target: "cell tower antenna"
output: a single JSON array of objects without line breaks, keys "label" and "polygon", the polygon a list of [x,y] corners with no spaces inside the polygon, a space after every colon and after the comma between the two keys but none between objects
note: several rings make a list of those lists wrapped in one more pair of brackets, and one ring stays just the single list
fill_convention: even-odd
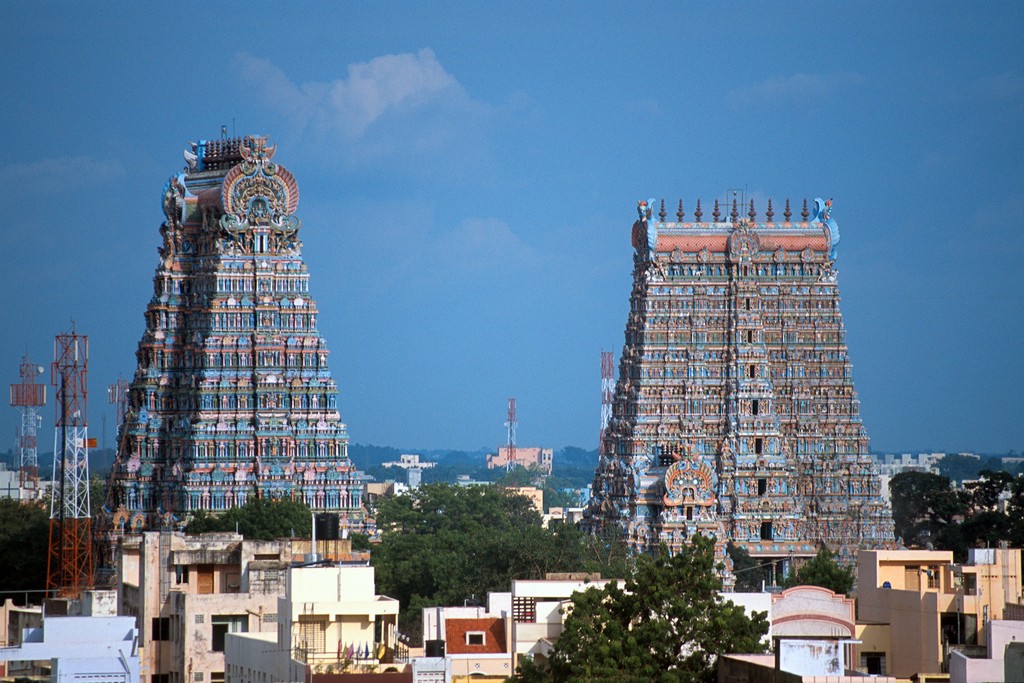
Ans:
[{"label": "cell tower antenna", "polygon": [[123,422],[127,411],[127,398],[129,386],[129,382],[119,377],[115,383],[108,385],[108,403],[115,405],[115,433],[119,434]]},{"label": "cell tower antenna", "polygon": [[506,469],[510,470],[516,466],[516,431],[517,427],[516,406],[516,399],[512,396],[508,401],[507,421],[505,423],[507,430],[507,456]]},{"label": "cell tower antenna", "polygon": [[51,502],[47,589],[56,591],[59,597],[77,597],[93,584],[93,568],[89,489],[88,448],[93,445],[88,437],[87,424],[87,386],[88,338],[73,331],[69,334],[56,335],[55,353],[51,380],[56,389],[56,419],[53,478]]},{"label": "cell tower antenna", "polygon": [[31,362],[26,352],[20,366],[21,383],[10,385],[11,406],[20,409],[22,416],[17,442],[19,450],[19,490],[20,497],[33,498],[39,493],[37,431],[43,421],[39,409],[46,403],[46,386],[35,382],[36,377],[44,372],[44,368]]},{"label": "cell tower antenna", "polygon": [[614,353],[601,351],[601,418],[599,438],[599,454],[605,454],[605,433],[612,414],[612,406],[614,390]]}]

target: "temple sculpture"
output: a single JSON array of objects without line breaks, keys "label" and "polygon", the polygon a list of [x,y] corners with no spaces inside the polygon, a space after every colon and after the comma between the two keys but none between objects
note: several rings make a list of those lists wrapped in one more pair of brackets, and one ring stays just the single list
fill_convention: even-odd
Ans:
[{"label": "temple sculpture", "polygon": [[318,307],[310,292],[308,272],[301,253],[298,186],[292,174],[273,160],[275,150],[264,137],[250,137],[193,142],[185,152],[186,167],[164,185],[162,237],[153,294],[145,312],[145,331],[138,346],[136,371],[129,385],[107,506],[111,528],[126,531],[174,528],[195,511],[224,511],[254,498],[302,500],[315,510],[339,513],[342,528],[366,532],[371,527],[363,506],[364,483],[347,455],[348,435],[338,409],[337,388],[328,367],[328,348],[317,328]]},{"label": "temple sculpture", "polygon": [[717,203],[707,222],[698,199],[692,221],[686,221],[681,200],[675,221],[668,221],[663,200],[658,214],[653,216],[654,200],[640,202],[632,229],[633,285],[610,421],[606,429],[585,523],[591,532],[619,535],[635,551],[653,551],[663,544],[678,553],[696,533],[717,538],[723,561],[728,540],[783,573],[824,546],[846,563],[854,562],[858,548],[890,547],[894,541],[891,514],[884,504],[854,385],[841,314],[835,262],[840,230],[831,215],[832,202],[818,199],[794,221],[788,199],[780,222],[769,199],[764,220],[758,222],[753,200],[742,219],[735,199],[727,217]]}]

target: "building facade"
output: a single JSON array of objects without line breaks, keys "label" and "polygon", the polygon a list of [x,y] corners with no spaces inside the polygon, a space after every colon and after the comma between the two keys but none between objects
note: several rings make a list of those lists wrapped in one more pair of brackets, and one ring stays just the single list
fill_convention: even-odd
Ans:
[{"label": "building facade", "polygon": [[486,458],[487,469],[508,468],[509,466],[534,467],[546,475],[551,475],[553,466],[553,449],[536,447],[518,447],[510,454],[509,446],[499,446],[497,454],[487,453]]},{"label": "building facade", "polygon": [[286,541],[246,541],[236,533],[215,533],[194,535],[165,531],[126,535],[118,547],[117,560],[118,613],[135,618],[140,637],[141,683],[225,683],[224,649],[227,633],[276,633],[278,625],[278,597],[285,592],[287,572],[293,558],[290,543]]},{"label": "building facade", "polygon": [[185,152],[187,168],[170,179],[164,189],[162,238],[152,297],[145,313],[145,330],[137,350],[137,367],[129,389],[108,507],[114,528],[136,531],[172,527],[194,510],[219,511],[244,504],[249,497],[302,500],[317,510],[340,512],[342,527],[366,530],[362,480],[347,456],[348,436],[337,406],[337,389],[328,366],[328,348],[317,328],[318,312],[301,252],[297,181],[288,170],[272,161],[276,149],[259,136],[194,143]]},{"label": "building facade", "polygon": [[811,556],[823,544],[851,565],[859,548],[886,547],[893,542],[892,518],[882,502],[879,481],[860,414],[840,308],[835,262],[839,233],[828,202],[818,199],[812,218],[806,204],[795,221],[787,201],[782,221],[777,221],[770,201],[763,221],[758,221],[753,202],[742,220],[735,199],[729,217],[723,215],[716,200],[711,222],[704,219],[699,200],[692,221],[685,220],[681,201],[674,222],[668,222],[663,201],[658,216],[652,216],[653,202],[640,202],[632,231],[633,283],[617,384],[588,509],[587,525],[592,532],[620,534],[634,550],[651,551],[663,544],[678,552],[696,532],[717,537],[724,557],[723,539],[731,540],[757,558],[787,564],[794,558]]},{"label": "building facade", "polygon": [[[881,656],[882,672],[904,679],[916,676],[922,681],[928,674],[949,674],[951,657],[956,651],[972,657],[985,653],[985,642],[991,642],[990,626],[1018,610],[1024,601],[1021,550],[1009,548],[970,549],[967,563],[954,563],[953,552],[933,550],[860,551],[858,561],[858,620],[875,627],[886,626],[882,633],[890,639],[870,637],[872,633],[860,634],[862,658],[870,655],[869,647]],[[1002,656],[1002,650],[988,654]]]},{"label": "building facade", "polygon": [[337,675],[355,676],[360,673],[404,673],[409,668],[399,651],[398,622],[399,603],[395,599],[376,594],[374,568],[366,563],[292,567],[286,571],[287,580],[284,592],[277,599],[275,632],[252,633],[238,632],[226,639],[226,683],[266,683],[270,681],[307,681],[311,683],[332,683]]}]

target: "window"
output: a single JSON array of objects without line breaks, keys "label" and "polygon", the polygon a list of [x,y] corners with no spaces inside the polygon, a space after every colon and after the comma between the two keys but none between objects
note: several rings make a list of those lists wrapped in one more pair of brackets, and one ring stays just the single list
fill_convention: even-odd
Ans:
[{"label": "window", "polygon": [[767,482],[766,478],[759,478],[757,481],[757,490],[759,496],[764,496],[767,492]]},{"label": "window", "polygon": [[760,412],[759,407],[759,400],[755,398],[752,402],[752,413],[754,416],[758,416]]},{"label": "window", "polygon": [[170,619],[167,617],[154,617],[151,624],[152,634],[152,640],[157,641],[165,641],[170,640]]},{"label": "window", "polygon": [[214,615],[211,619],[212,629],[211,650],[215,652],[224,652],[225,637],[227,633],[247,632],[248,628],[248,615]]},{"label": "window", "polygon": [[755,378],[756,376],[756,367],[754,364],[750,364],[748,368],[748,377],[751,378]]},{"label": "window", "polygon": [[204,672],[198,671],[193,673],[193,681],[198,682],[196,683],[204,681]]},{"label": "window", "polygon": [[151,674],[150,679],[150,683],[170,683],[170,676],[166,673],[161,674]]},{"label": "window", "polygon": [[763,451],[763,438],[757,437],[755,439],[754,446],[755,454],[761,455]]},{"label": "window", "polygon": [[862,652],[860,656],[860,669],[870,675],[885,675],[885,652]]},{"label": "window", "polygon": [[474,631],[465,633],[465,641],[466,645],[470,645],[483,646],[485,643],[485,632],[479,631]]},{"label": "window", "polygon": [[761,526],[760,536],[761,540],[773,540],[773,533],[772,522],[768,521],[762,521]]},{"label": "window", "polygon": [[216,672],[211,672],[210,683],[225,683],[225,671],[214,671]]},{"label": "window", "polygon": [[175,565],[174,569],[175,571],[175,583],[178,585],[187,584],[189,580],[189,569],[188,565]]}]

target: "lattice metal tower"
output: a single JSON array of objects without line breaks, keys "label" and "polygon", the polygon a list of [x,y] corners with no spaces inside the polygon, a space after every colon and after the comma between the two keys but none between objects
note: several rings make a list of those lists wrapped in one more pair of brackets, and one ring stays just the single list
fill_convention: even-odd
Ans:
[{"label": "lattice metal tower", "polygon": [[37,431],[43,420],[39,410],[46,403],[46,388],[44,384],[36,384],[35,377],[43,373],[43,368],[32,363],[27,354],[23,358],[20,368],[21,383],[10,385],[11,406],[20,409],[22,418],[17,440],[19,452],[19,485],[22,496],[33,497],[39,490],[38,468],[38,452]]},{"label": "lattice metal tower", "polygon": [[508,406],[507,419],[505,423],[507,430],[507,456],[506,469],[510,470],[517,465],[516,458],[516,430],[517,426],[516,407],[516,399],[513,397],[508,399]]},{"label": "lattice metal tower", "polygon": [[73,331],[69,334],[56,335],[55,358],[52,368],[52,382],[56,389],[56,422],[50,528],[47,589],[55,589],[61,597],[76,597],[92,585],[93,573],[89,486],[87,412],[87,384],[88,338]]}]

